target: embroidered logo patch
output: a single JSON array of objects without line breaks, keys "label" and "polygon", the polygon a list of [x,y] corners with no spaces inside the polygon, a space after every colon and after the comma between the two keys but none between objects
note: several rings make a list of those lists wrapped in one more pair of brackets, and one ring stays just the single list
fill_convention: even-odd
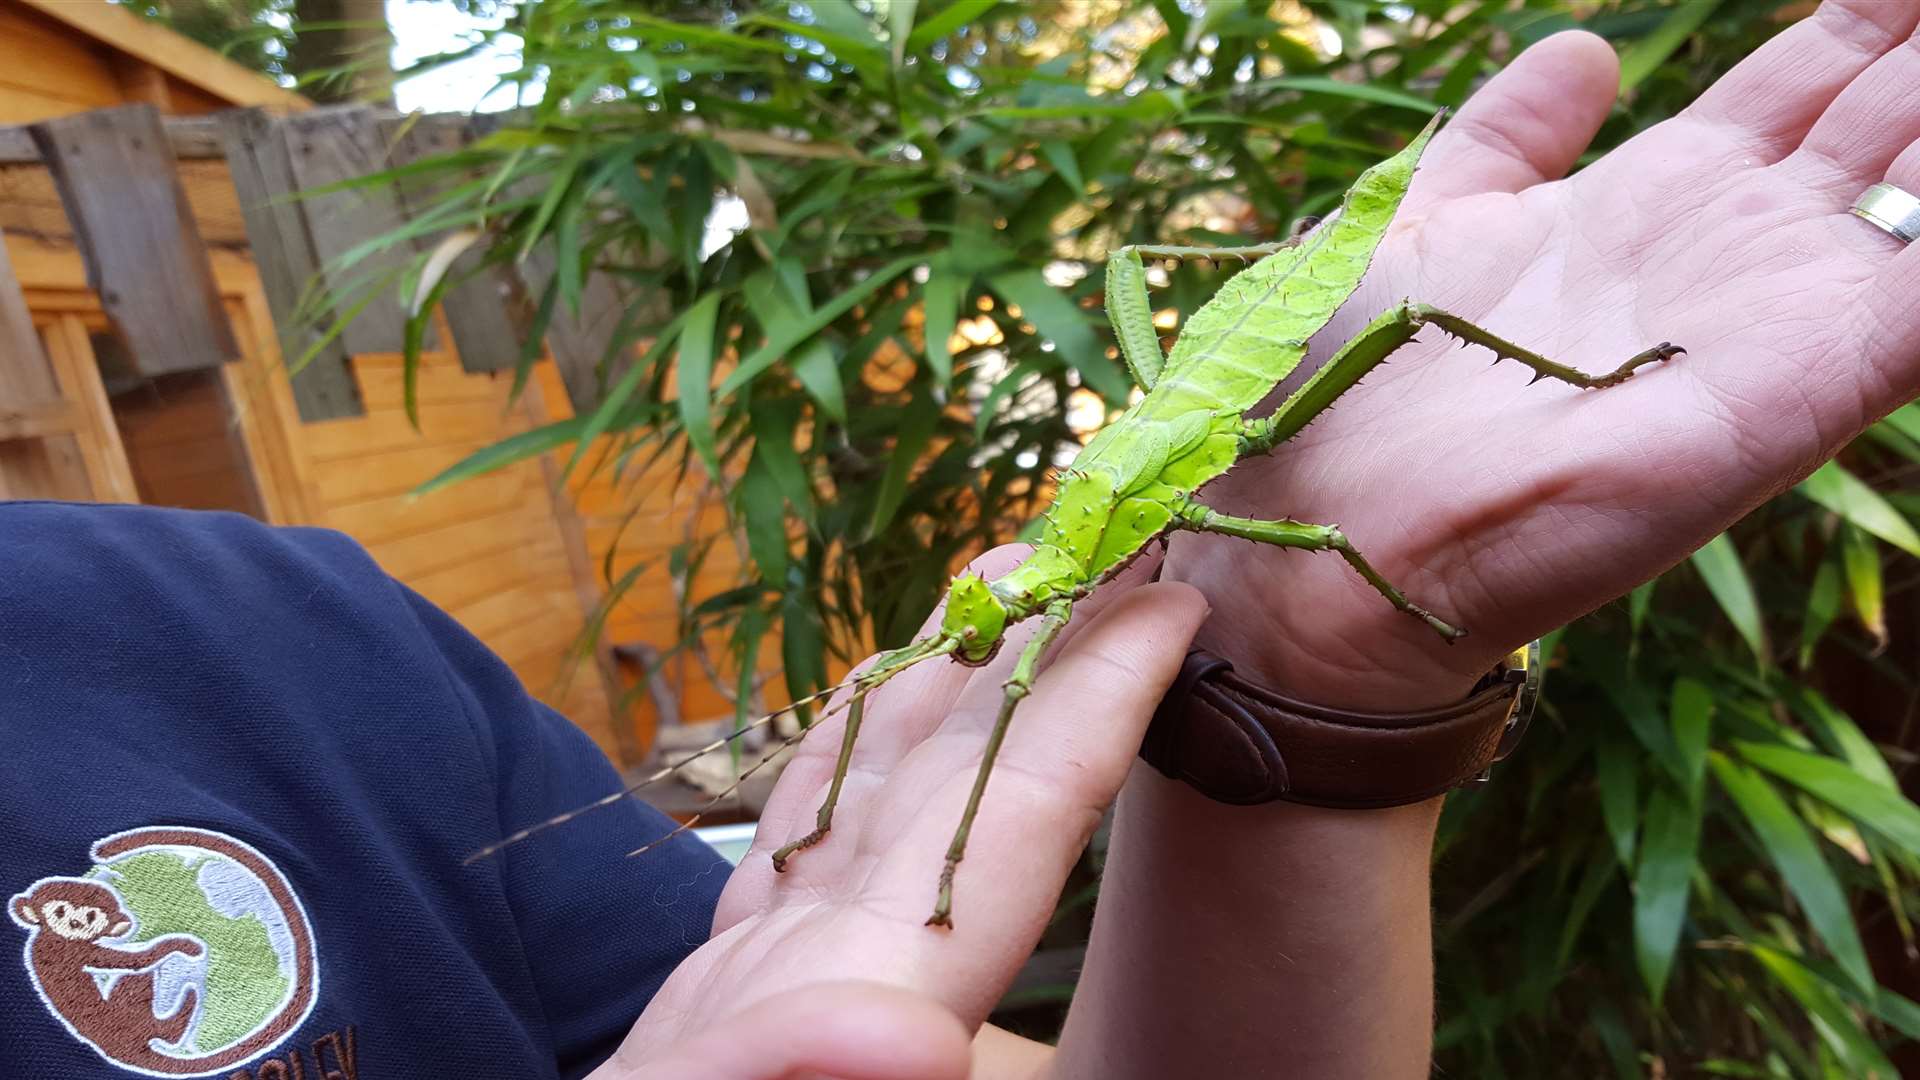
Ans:
[{"label": "embroidered logo patch", "polygon": [[259,850],[222,833],[187,827],[149,827],[106,836],[91,846],[92,868],[77,876],[42,878],[11,899],[7,913],[26,932],[25,965],[41,1001],[72,1035],[115,1065],[148,1076],[202,1077],[231,1069],[278,1046],[304,1022],[317,999],[319,975],[311,923],[285,876]]}]

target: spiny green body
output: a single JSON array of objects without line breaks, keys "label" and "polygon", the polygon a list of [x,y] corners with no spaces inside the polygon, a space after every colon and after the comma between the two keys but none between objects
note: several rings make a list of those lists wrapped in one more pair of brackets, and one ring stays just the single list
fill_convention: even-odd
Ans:
[{"label": "spiny green body", "polygon": [[[1285,520],[1263,520],[1225,515],[1196,501],[1196,493],[1243,458],[1266,453],[1296,434],[1367,373],[1429,325],[1548,377],[1587,389],[1617,385],[1641,366],[1665,360],[1682,351],[1663,342],[1597,377],[1561,364],[1437,308],[1405,300],[1374,319],[1265,418],[1248,421],[1244,415],[1300,367],[1309,343],[1356,290],[1412,181],[1416,165],[1438,125],[1438,119],[1403,151],[1364,173],[1332,218],[1296,244],[1240,249],[1142,248],[1117,250],[1109,258],[1106,303],[1120,349],[1146,395],[1086,446],[1062,477],[1036,548],[1020,566],[992,581],[965,574],[953,581],[938,631],[881,656],[852,680],[838,762],[813,830],[774,852],[775,867],[826,837],[852,758],[868,694],[904,670],[938,655],[977,665],[991,659],[1012,624],[1042,616],[1006,682],[1004,699],[940,876],[931,924],[950,926],[953,878],[994,762],[1019,700],[1029,694],[1042,654],[1071,618],[1073,604],[1169,530],[1188,528],[1281,547],[1336,553],[1391,604],[1451,640],[1463,632],[1413,602],[1371,566],[1336,527]],[[1232,278],[1188,321],[1171,353],[1163,358],[1153,324],[1142,251],[1159,256],[1267,256]]]},{"label": "spiny green body", "polygon": [[[1021,566],[988,584],[1010,623],[1032,616],[1058,597],[1081,594],[1178,525],[1177,517],[1197,490],[1228,471],[1243,454],[1244,415],[1300,365],[1311,339],[1355,291],[1407,190],[1432,126],[1401,152],[1367,171],[1349,191],[1339,213],[1300,243],[1283,248],[1236,275],[1191,317],[1162,365],[1144,290],[1114,276],[1131,277],[1140,260],[1131,252],[1109,264],[1109,308],[1127,359],[1149,392],[1086,445],[1063,475],[1036,549]],[[998,633],[965,618],[978,615],[978,599],[949,614],[947,632],[971,636],[961,648],[963,658],[988,656]]]}]

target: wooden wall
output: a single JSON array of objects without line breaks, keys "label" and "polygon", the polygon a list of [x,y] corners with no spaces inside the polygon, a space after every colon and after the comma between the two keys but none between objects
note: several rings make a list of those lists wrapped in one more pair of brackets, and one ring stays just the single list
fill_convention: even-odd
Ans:
[{"label": "wooden wall", "polygon": [[300,424],[257,274],[245,258],[225,250],[212,252],[214,274],[243,353],[242,361],[217,369],[219,395],[202,391],[175,417],[129,411],[115,423],[98,382],[69,377],[93,369],[85,325],[105,326],[96,301],[87,290],[80,256],[70,245],[11,235],[5,245],[35,321],[42,326],[63,391],[101,415],[104,438],[90,456],[118,466],[95,489],[133,491],[140,483],[131,463],[142,459],[149,485],[164,479],[172,488],[148,488],[155,500],[187,505],[208,491],[183,492],[188,447],[201,454],[213,442],[183,429],[184,416],[198,410],[209,427],[221,423],[244,449],[267,521],[338,528],[362,543],[387,571],[454,615],[511,665],[532,692],[569,717],[617,759],[635,733],[615,729],[614,708],[593,665],[569,665],[566,654],[587,619],[575,570],[567,558],[565,502],[556,502],[546,476],[551,463],[532,461],[420,498],[409,494],[418,484],[474,450],[545,421],[540,383],[555,381],[549,370],[519,405],[507,406],[511,377],[466,374],[451,352],[429,353],[420,376],[421,430],[414,431],[403,413],[399,357],[364,354],[353,361],[367,415],[315,424]]},{"label": "wooden wall", "polygon": [[[671,461],[616,479],[611,468],[591,469],[597,449],[568,481],[568,494],[581,516],[597,583],[604,593],[635,567],[643,567],[636,581],[608,617],[606,635],[611,642],[647,644],[665,655],[679,642],[676,596],[668,558],[674,546],[695,539],[715,539],[711,552],[688,588],[695,600],[735,588],[744,554],[726,534],[727,518],[722,505],[703,482],[697,466],[683,480]],[[706,667],[688,651],[669,658],[661,676],[679,704],[679,720],[690,724],[731,718],[734,714],[733,681],[723,636],[706,642],[706,650],[727,688],[718,687]],[[788,701],[780,671],[779,642],[770,635],[761,652],[760,669],[764,676],[762,709],[775,707]],[[643,729],[659,722],[653,703],[638,693],[633,704]],[[547,400],[564,400],[555,375]],[[630,670],[622,673],[632,682],[640,673]]]},{"label": "wooden wall", "polygon": [[[0,124],[26,123],[132,101],[148,101],[175,115],[196,115],[231,107],[234,103],[159,70],[120,51],[86,37],[68,25],[22,3],[0,0]],[[165,32],[156,26],[149,29],[159,45]],[[106,4],[106,0],[71,0],[75,4]]]},{"label": "wooden wall", "polygon": [[388,572],[452,615],[510,664],[530,690],[576,722],[617,759],[622,739],[598,672],[591,662],[571,662],[569,650],[587,620],[566,546],[566,507],[556,503],[542,462],[529,461],[422,496],[411,494],[418,485],[478,449],[546,420],[539,386],[520,403],[508,405],[511,377],[465,373],[451,351],[426,353],[419,376],[420,430],[412,428],[403,411],[403,369],[399,355],[364,354],[354,358],[354,371],[367,415],[300,425],[298,444],[306,459],[321,523],[356,537]]},{"label": "wooden wall", "polygon": [[[639,561],[650,567],[609,619],[605,640],[671,651],[678,638],[666,552],[689,535],[719,535],[726,515],[693,484],[678,486],[672,470],[660,469],[615,485],[606,473],[582,475],[556,500],[553,483],[568,450],[416,499],[415,486],[475,450],[538,423],[568,415],[567,397],[551,362],[542,362],[525,401],[508,406],[510,375],[465,374],[443,329],[447,351],[429,354],[420,379],[421,431],[408,425],[402,406],[399,357],[364,353],[351,361],[367,414],[312,424],[299,423],[257,275],[247,261],[244,232],[223,163],[194,161],[179,170],[245,358],[207,378],[167,385],[165,402],[128,393],[109,404],[92,369],[87,334],[105,328],[97,302],[88,291],[64,211],[39,166],[0,169],[0,221],[37,325],[50,336],[62,391],[87,399],[93,437],[83,448],[93,495],[189,507],[250,508],[271,522],[335,527],[358,539],[389,572],[447,610],[511,664],[529,688],[573,719],[615,757],[649,742],[659,718],[649,694],[634,693],[625,707],[607,695],[599,670],[567,656],[610,563],[615,578]],[[205,74],[196,47],[97,0],[0,0],[0,124],[25,123],[138,100],[173,114],[203,113],[241,103],[301,104],[242,71]],[[682,720],[697,722],[732,715],[733,701],[684,655],[663,671]],[[692,586],[699,597],[732,587],[740,555],[724,540]],[[777,672],[778,642],[766,643],[762,670]],[[777,673],[765,685],[769,705],[785,700]],[[8,452],[51,452],[50,444],[14,442]],[[227,85],[235,96],[221,97],[208,85]]]},{"label": "wooden wall", "polygon": [[74,34],[70,29],[37,12],[11,4],[0,4],[0,123],[24,123],[122,103],[126,100],[114,72],[110,52]]},{"label": "wooden wall", "polygon": [[237,432],[226,384],[218,371],[182,373],[152,380],[111,397],[111,406],[141,503],[191,509],[223,510],[264,517],[245,443]]}]

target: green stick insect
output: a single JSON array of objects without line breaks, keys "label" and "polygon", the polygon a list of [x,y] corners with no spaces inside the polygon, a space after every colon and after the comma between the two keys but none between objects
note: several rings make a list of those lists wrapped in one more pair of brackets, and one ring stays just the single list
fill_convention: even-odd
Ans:
[{"label": "green stick insect", "polygon": [[[1641,368],[1685,351],[1662,342],[1598,377],[1552,361],[1443,310],[1405,300],[1375,318],[1269,415],[1255,420],[1245,416],[1303,362],[1309,341],[1355,292],[1411,183],[1418,162],[1439,124],[1438,117],[1402,151],[1366,171],[1347,193],[1338,211],[1310,234],[1285,244],[1219,249],[1130,245],[1110,253],[1104,302],[1122,354],[1145,395],[1085,446],[1062,475],[1035,549],[1018,567],[992,580],[965,574],[951,582],[938,631],[880,656],[847,683],[808,700],[846,689],[846,721],[836,767],[813,830],[772,853],[776,869],[828,837],[871,692],[913,666],[938,656],[977,666],[993,659],[1011,626],[1037,616],[1041,621],[1004,684],[1004,697],[940,875],[929,925],[951,927],[954,882],[982,796],[1019,703],[1030,693],[1042,655],[1070,621],[1074,606],[1157,541],[1177,530],[1222,534],[1285,548],[1336,553],[1392,605],[1451,642],[1465,634],[1384,579],[1336,526],[1225,515],[1197,501],[1196,493],[1244,459],[1269,452],[1292,437],[1427,325],[1531,368],[1537,375],[1584,388],[1613,387]],[[1260,257],[1230,280],[1188,320],[1171,352],[1163,356],[1152,316],[1144,258]],[[575,815],[569,814],[506,839],[505,843]]]}]

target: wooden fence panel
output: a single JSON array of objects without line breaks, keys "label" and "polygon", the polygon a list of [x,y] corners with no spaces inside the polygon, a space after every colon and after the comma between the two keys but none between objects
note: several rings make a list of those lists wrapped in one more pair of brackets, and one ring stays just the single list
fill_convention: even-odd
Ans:
[{"label": "wooden fence panel", "polygon": [[91,486],[74,431],[79,419],[78,410],[62,396],[4,244],[0,238],[0,499],[25,498],[83,499],[91,496]]},{"label": "wooden fence panel", "polygon": [[204,369],[237,359],[241,353],[224,313],[207,254],[177,175],[169,141],[154,107],[142,104],[98,110],[34,124],[29,129],[56,182],[86,264],[89,282],[117,327],[138,372],[149,375]]},{"label": "wooden fence panel", "polygon": [[[399,229],[406,221],[399,197],[390,183],[344,190],[299,199],[327,286],[338,295],[374,295],[340,334],[348,354],[403,351],[406,314],[397,290],[399,273],[416,251],[411,243],[400,243],[366,257],[344,271],[330,264],[365,242]],[[302,189],[321,188],[383,171],[391,167],[373,110],[359,105],[312,110],[281,120],[294,179]],[[422,348],[437,348],[431,326]]]},{"label": "wooden fence panel", "polygon": [[[259,109],[221,113],[221,134],[252,252],[271,314],[282,334],[301,324],[301,299],[321,267],[301,206],[290,197],[298,188],[283,135],[272,118]],[[338,336],[321,348],[290,380],[300,418],[307,423],[364,414],[344,343]],[[300,357],[307,346],[283,338],[283,350],[290,360]]]},{"label": "wooden fence panel", "polygon": [[[509,268],[497,264],[475,274],[484,250],[477,246],[458,258],[449,272],[455,283],[442,295],[441,305],[464,371],[482,373],[514,370],[519,362],[526,329],[519,316],[528,301]],[[391,148],[391,161],[396,168],[433,156],[457,152],[469,142],[473,133],[468,118],[460,116],[392,117],[381,121],[381,130]],[[443,189],[413,182],[400,185],[400,197],[410,217],[427,212]],[[421,243],[438,243],[438,236]]]}]

